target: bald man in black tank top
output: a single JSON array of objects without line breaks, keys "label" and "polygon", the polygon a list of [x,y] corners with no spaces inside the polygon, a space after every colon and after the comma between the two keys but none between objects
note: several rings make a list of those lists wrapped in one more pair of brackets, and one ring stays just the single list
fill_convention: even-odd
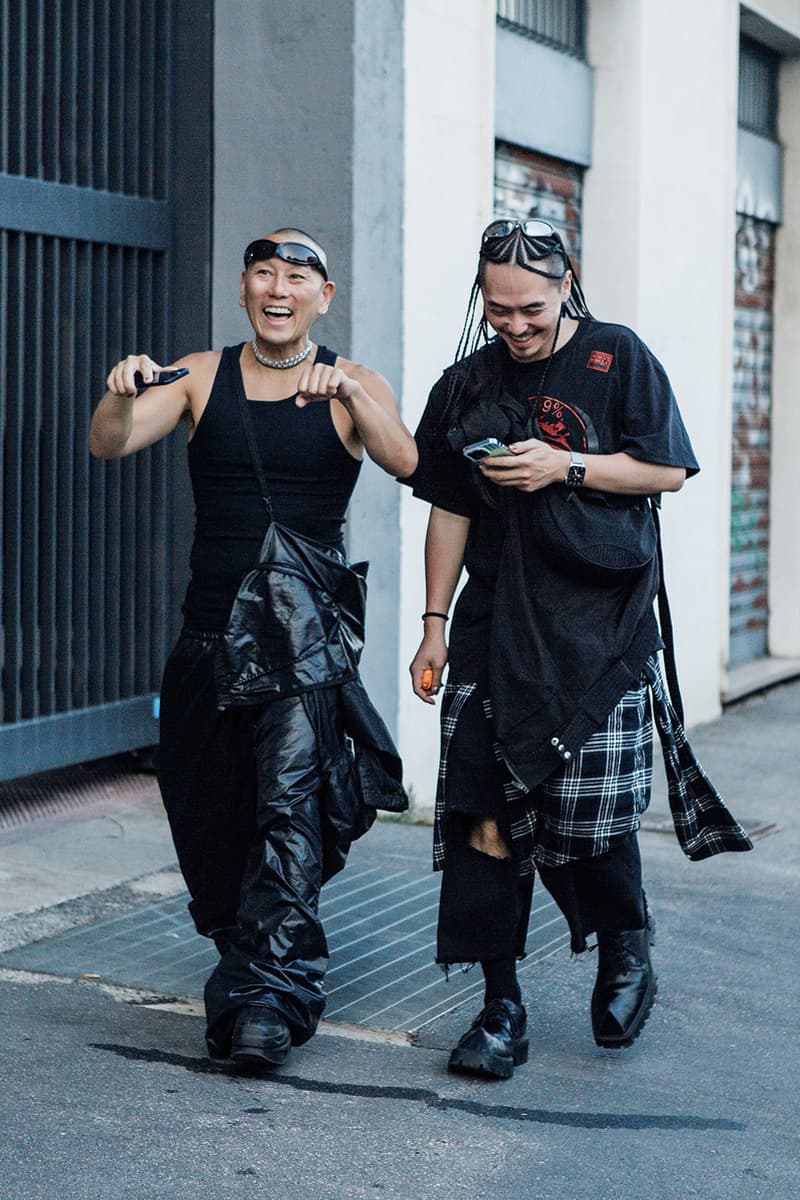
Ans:
[{"label": "bald man in black tank top", "polygon": [[[324,686],[282,699],[219,710],[214,680],[215,653],[243,577],[257,560],[267,521],[235,393],[243,391],[276,521],[334,552],[343,552],[342,526],[364,451],[389,474],[405,478],[417,465],[416,445],[401,420],[391,387],[379,374],[310,341],[310,326],[327,311],[335,291],[322,246],[298,229],[281,229],[248,245],[239,293],[255,336],[241,346],[189,354],[166,369],[145,354],[129,355],[112,368],[90,428],[90,450],[98,458],[129,455],[163,438],[183,422],[187,427],[196,522],[182,632],[166,666],[162,690],[159,781],[198,932],[214,939],[222,957],[206,986],[207,1040],[211,1054],[265,1067],[277,1064],[313,1034],[323,1011],[327,943],[317,912],[320,885],[344,863],[349,843],[370,826],[376,805],[397,809],[404,805],[396,750],[357,680],[343,688]],[[346,740],[351,719],[374,740],[358,768]],[[359,783],[366,761],[377,764],[378,793],[366,806]],[[161,372],[183,367],[189,373],[155,388]]]}]

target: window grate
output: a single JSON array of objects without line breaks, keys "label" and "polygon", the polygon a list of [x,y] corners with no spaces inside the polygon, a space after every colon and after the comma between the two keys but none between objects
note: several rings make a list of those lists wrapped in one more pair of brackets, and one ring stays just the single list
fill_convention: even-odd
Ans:
[{"label": "window grate", "polygon": [[502,26],[581,59],[585,59],[585,0],[497,0],[497,22]]},{"label": "window grate", "polygon": [[746,37],[742,37],[740,43],[738,108],[738,122],[741,127],[773,140],[777,138],[779,55],[766,47]]}]

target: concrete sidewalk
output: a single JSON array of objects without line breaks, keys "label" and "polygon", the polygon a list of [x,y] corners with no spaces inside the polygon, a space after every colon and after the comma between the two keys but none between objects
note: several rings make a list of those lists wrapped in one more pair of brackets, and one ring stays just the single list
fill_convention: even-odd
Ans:
[{"label": "concrete sidewalk", "polygon": [[[648,890],[658,921],[659,1000],[641,1039],[627,1052],[601,1051],[591,1040],[587,1007],[595,970],[591,954],[573,962],[564,948],[527,964],[523,976],[531,1029],[531,1062],[504,1085],[447,1076],[446,1053],[476,1007],[477,982],[457,975],[446,985],[431,964],[429,979],[443,1011],[410,1036],[334,1020],[278,1072],[258,1079],[205,1059],[197,996],[158,995],[134,984],[122,987],[67,970],[67,939],[146,905],[179,901],[180,881],[152,779],[141,777],[141,794],[0,834],[0,1003],[5,1033],[0,1054],[8,1085],[0,1095],[0,1120],[5,1131],[0,1195],[47,1200],[230,1198],[448,1197],[530,1197],[539,1200],[658,1200],[662,1197],[789,1200],[797,1194],[797,1079],[798,769],[800,765],[800,683],[749,700],[691,736],[700,757],[736,814],[756,834],[756,851],[689,864],[667,827],[662,786],[641,836]],[[343,879],[390,861],[417,879],[429,878],[430,829],[383,823],[358,845]],[[13,956],[47,950],[56,967],[37,971],[12,965]]]}]

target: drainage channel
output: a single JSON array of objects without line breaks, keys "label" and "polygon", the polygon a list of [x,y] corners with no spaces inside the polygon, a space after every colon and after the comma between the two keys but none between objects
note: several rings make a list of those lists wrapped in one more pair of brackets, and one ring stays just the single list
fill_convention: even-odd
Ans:
[{"label": "drainage channel", "polygon": [[134,760],[128,756],[117,756],[0,783],[0,832],[17,830],[39,820],[68,815],[136,797],[158,797],[158,790],[154,775],[150,771],[136,770]]},{"label": "drainage channel", "polygon": [[[422,827],[381,825],[354,846],[347,870],[324,887],[320,908],[331,951],[326,1018],[329,1022],[414,1033],[483,992],[480,972],[453,973],[448,984],[434,961],[435,928],[440,877],[430,870],[430,830]],[[201,998],[206,979],[218,958],[211,944],[197,935],[186,911],[187,895],[183,893],[137,904],[126,911],[0,955],[0,966],[131,986],[166,996]],[[570,944],[565,921],[544,891],[538,895],[532,918],[525,971]]]}]

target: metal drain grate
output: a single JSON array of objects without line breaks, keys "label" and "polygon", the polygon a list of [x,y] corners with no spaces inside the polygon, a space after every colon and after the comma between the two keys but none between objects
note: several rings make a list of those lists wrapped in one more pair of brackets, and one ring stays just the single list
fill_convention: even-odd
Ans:
[{"label": "metal drain grate", "polygon": [[155,777],[149,773],[132,771],[120,757],[115,757],[0,783],[0,830],[15,829],[42,818],[56,816],[135,796],[159,796]]},{"label": "metal drain grate", "polygon": [[[324,888],[320,909],[331,951],[326,1019],[393,1030],[417,1031],[472,997],[483,993],[481,973],[452,973],[448,984],[433,959],[440,876],[431,874],[429,863],[430,830],[408,827],[396,831],[412,853],[391,852],[393,829],[387,826],[369,835],[353,849],[349,868]],[[141,905],[127,912],[6,953],[0,959],[3,966],[75,977],[93,976],[167,995],[198,997],[217,959],[214,947],[196,934],[186,910],[186,893]],[[566,923],[549,897],[542,891],[535,908],[524,971],[570,944]]]}]

